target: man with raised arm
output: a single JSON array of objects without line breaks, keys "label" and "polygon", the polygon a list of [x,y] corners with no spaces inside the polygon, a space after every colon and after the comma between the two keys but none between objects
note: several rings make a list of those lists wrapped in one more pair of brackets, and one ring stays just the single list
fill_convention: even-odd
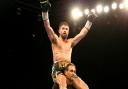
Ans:
[{"label": "man with raised arm", "polygon": [[58,31],[59,35],[56,34],[53,29],[50,25],[49,17],[48,13],[49,9],[51,6],[50,2],[46,1],[40,2],[41,4],[42,13],[42,17],[45,29],[47,33],[49,39],[50,39],[53,55],[53,61],[52,74],[53,82],[57,84],[58,84],[59,88],[60,89],[67,89],[67,86],[71,84],[75,89],[89,89],[88,85],[79,77],[77,76],[75,72],[73,71],[69,71],[72,72],[74,72],[75,73],[72,73],[72,76],[68,77],[64,72],[65,68],[67,68],[67,64],[68,66],[71,62],[71,59],[72,49],[78,42],[79,44],[79,41],[85,37],[89,31],[92,25],[93,20],[97,17],[95,16],[97,15],[93,14],[88,15],[87,19],[88,19],[86,23],[81,30],[74,38],[69,38],[68,40],[69,28],[69,24],[66,22],[61,22],[59,26],[59,30]]}]

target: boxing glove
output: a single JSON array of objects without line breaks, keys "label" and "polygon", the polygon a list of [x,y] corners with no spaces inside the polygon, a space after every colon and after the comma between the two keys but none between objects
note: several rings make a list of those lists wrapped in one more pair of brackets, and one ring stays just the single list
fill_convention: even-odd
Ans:
[{"label": "boxing glove", "polygon": [[97,16],[96,14],[92,13],[91,13],[87,16],[87,20],[90,20],[88,21],[93,22]]},{"label": "boxing glove", "polygon": [[48,12],[51,6],[50,2],[46,1],[42,1],[41,3],[40,1],[41,7],[42,12]]},{"label": "boxing glove", "polygon": [[92,24],[97,16],[96,14],[92,13],[90,13],[87,17],[87,21],[85,25],[85,27],[87,30],[91,30],[90,29],[92,25]]}]

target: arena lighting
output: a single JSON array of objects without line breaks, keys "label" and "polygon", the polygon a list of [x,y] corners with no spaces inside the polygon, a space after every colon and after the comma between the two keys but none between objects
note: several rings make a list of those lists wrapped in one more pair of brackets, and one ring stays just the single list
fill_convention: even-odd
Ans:
[{"label": "arena lighting", "polygon": [[92,14],[93,13],[97,13],[95,11],[95,9],[91,9]]},{"label": "arena lighting", "polygon": [[81,12],[80,9],[76,7],[77,8],[72,9],[71,14],[71,15],[73,18],[73,19],[77,20],[79,18],[83,16],[82,10]]},{"label": "arena lighting", "polygon": [[120,3],[119,6],[120,9],[123,9],[124,8],[124,4],[122,3]]},{"label": "arena lighting", "polygon": [[104,12],[107,13],[109,12],[109,6],[104,6]]},{"label": "arena lighting", "polygon": [[125,9],[128,9],[128,0],[124,0],[124,5]]},{"label": "arena lighting", "polygon": [[103,10],[103,6],[100,4],[96,6],[96,9],[97,13],[101,13]]},{"label": "arena lighting", "polygon": [[113,2],[111,8],[112,6],[113,11],[114,10],[117,8],[117,3],[115,2]]},{"label": "arena lighting", "polygon": [[[85,9],[84,10],[84,15],[87,15],[92,12],[98,14],[107,13],[111,10],[116,10],[117,9],[124,10],[128,10],[128,0],[124,0],[123,2],[118,3],[114,2],[110,5],[105,5],[104,3],[104,7],[102,4],[98,4],[97,6],[92,9],[87,8]],[[77,19],[83,16],[83,12],[79,11],[81,10],[77,8],[74,8],[72,11],[72,17],[75,19]]]},{"label": "arena lighting", "polygon": [[89,9],[85,9],[84,12],[85,15],[88,15],[89,13]]}]

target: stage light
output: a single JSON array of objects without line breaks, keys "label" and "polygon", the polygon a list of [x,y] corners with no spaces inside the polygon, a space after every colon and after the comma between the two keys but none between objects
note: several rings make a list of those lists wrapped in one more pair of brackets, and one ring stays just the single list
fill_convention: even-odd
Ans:
[{"label": "stage light", "polygon": [[88,8],[84,9],[84,12],[83,12],[78,8],[74,8],[72,11],[72,18],[76,20],[83,16],[83,15],[87,15],[92,12],[93,13],[99,14],[104,13],[109,13],[110,10],[123,9],[127,9],[128,11],[128,0],[124,0],[124,1],[120,3],[114,2],[110,4],[112,5],[107,5],[103,6],[102,4],[98,4],[95,8],[89,9]]},{"label": "stage light", "polygon": [[122,3],[120,3],[119,6],[120,9],[123,9],[124,8],[124,4]]},{"label": "stage light", "polygon": [[95,9],[91,9],[91,12],[94,13],[95,13]]},{"label": "stage light", "polygon": [[103,6],[101,5],[97,5],[96,8],[97,13],[101,13],[103,10]]},{"label": "stage light", "polygon": [[72,8],[71,15],[73,18],[74,19],[76,20],[77,19],[83,16],[83,14],[80,10],[79,8],[74,8],[73,10]]},{"label": "stage light", "polygon": [[112,8],[114,11],[117,7],[117,4],[118,3],[114,2],[112,4]]},{"label": "stage light", "polygon": [[124,0],[124,5],[127,10],[128,8],[128,0]]},{"label": "stage light", "polygon": [[85,15],[88,15],[89,13],[89,9],[85,9],[84,12]]},{"label": "stage light", "polygon": [[109,12],[109,6],[104,6],[104,12],[107,13]]}]

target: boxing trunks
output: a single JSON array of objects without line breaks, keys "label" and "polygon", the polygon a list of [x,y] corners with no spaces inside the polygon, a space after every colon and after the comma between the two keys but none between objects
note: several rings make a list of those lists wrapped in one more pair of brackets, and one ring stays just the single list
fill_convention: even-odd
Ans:
[{"label": "boxing trunks", "polygon": [[56,75],[61,74],[63,74],[65,69],[70,62],[64,61],[61,61],[54,63],[52,67],[52,75],[51,73],[53,81],[55,82]]}]

